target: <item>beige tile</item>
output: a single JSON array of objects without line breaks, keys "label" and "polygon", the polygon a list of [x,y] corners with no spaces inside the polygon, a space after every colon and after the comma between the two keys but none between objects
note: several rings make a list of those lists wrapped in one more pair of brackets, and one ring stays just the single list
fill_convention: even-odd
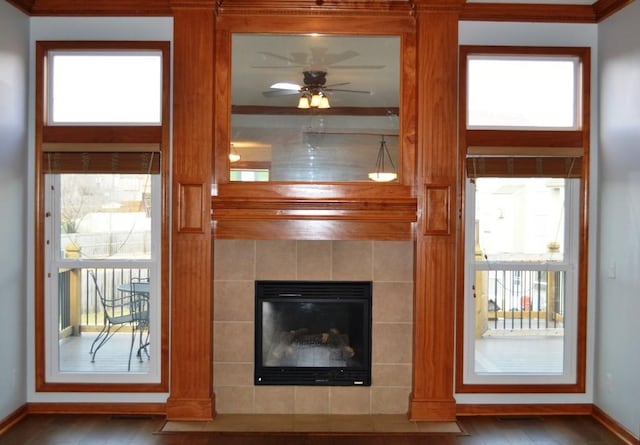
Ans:
[{"label": "beige tile", "polygon": [[219,281],[215,283],[214,292],[214,320],[219,321],[253,321],[254,317],[254,307],[255,295],[254,281]]},{"label": "beige tile", "polygon": [[244,413],[249,414],[254,412],[254,406],[253,402],[254,398],[254,387],[218,387],[215,392],[216,397],[215,404],[216,412],[223,414],[236,413]]},{"label": "beige tile", "polygon": [[411,377],[412,368],[412,364],[387,364],[375,363],[372,368],[372,382],[375,387],[383,387],[387,386],[402,387],[411,387],[412,381],[412,375]]},{"label": "beige tile", "polygon": [[419,432],[426,433],[461,433],[462,431],[460,427],[457,422],[451,421],[444,421],[440,422],[436,421],[431,421],[429,422],[416,422],[417,427]]},{"label": "beige tile", "polygon": [[374,282],[373,291],[373,320],[377,322],[412,322],[413,318],[413,284],[405,282]]},{"label": "beige tile", "polygon": [[214,361],[221,362],[235,363],[239,362],[252,363],[254,359],[254,334],[253,323],[249,322],[214,322]]},{"label": "beige tile", "polygon": [[296,279],[297,251],[296,241],[266,240],[261,240],[256,242],[256,279],[275,280],[289,280]]},{"label": "beige tile", "polygon": [[374,323],[373,330],[373,363],[380,363],[407,364],[412,362],[412,324],[388,323]]},{"label": "beige tile", "polygon": [[329,414],[329,387],[317,387],[299,386],[295,388],[295,397],[294,414]]},{"label": "beige tile", "polygon": [[247,240],[216,240],[214,244],[214,280],[253,280],[255,275],[255,241]]},{"label": "beige tile", "polygon": [[409,241],[375,241],[373,244],[373,276],[375,281],[413,281],[413,242]]},{"label": "beige tile", "polygon": [[381,414],[402,414],[408,412],[410,388],[373,387],[371,391],[371,409],[372,413]]},{"label": "beige tile", "polygon": [[372,241],[333,241],[332,246],[332,279],[337,280],[372,280],[373,276],[372,271]]},{"label": "beige tile", "polygon": [[297,241],[297,278],[301,280],[331,280],[331,241]]},{"label": "beige tile", "polygon": [[226,386],[253,386],[253,363],[222,363],[214,362],[214,376],[213,381],[214,385],[219,387]]},{"label": "beige tile", "polygon": [[330,414],[345,414],[349,415],[370,414],[370,387],[330,387]]},{"label": "beige tile", "polygon": [[294,410],[294,386],[257,386],[255,389],[255,414],[293,414]]}]

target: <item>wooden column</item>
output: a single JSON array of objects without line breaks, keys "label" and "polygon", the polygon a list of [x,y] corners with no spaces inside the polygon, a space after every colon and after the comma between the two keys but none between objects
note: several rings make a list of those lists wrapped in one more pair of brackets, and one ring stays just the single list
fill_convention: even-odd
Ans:
[{"label": "wooden column", "polygon": [[418,217],[416,233],[415,274],[413,391],[410,397],[409,416],[411,420],[454,420],[456,413],[456,404],[453,396],[454,384],[455,257],[459,199],[458,181],[457,108],[458,5],[441,5],[437,7],[420,0],[416,4],[417,28],[417,76],[416,83],[417,105],[417,177]]},{"label": "wooden column", "polygon": [[173,101],[172,264],[170,379],[170,394],[167,404],[167,419],[205,420],[214,418],[215,408],[212,386],[213,347],[212,254],[212,240],[210,226],[213,149],[213,120],[214,36],[215,22],[214,3],[201,1],[195,7],[193,2],[173,1],[174,29],[174,50],[173,57],[174,77]]}]

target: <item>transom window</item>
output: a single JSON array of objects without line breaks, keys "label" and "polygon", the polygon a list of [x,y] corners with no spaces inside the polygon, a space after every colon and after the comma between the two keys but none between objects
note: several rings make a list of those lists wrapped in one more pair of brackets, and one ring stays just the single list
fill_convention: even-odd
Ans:
[{"label": "transom window", "polygon": [[89,123],[150,124],[160,124],[162,108],[162,55],[160,51],[70,51],[50,51],[49,56],[49,124]]},{"label": "transom window", "polygon": [[482,54],[468,56],[467,128],[523,128],[576,129],[579,123],[578,109],[579,85],[578,79],[580,60],[576,57],[559,57]]}]

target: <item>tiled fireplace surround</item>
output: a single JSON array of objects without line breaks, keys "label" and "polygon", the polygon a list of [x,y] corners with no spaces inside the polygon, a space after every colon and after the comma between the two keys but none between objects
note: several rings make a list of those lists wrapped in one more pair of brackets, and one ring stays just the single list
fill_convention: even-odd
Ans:
[{"label": "tiled fireplace surround", "polygon": [[[413,243],[409,241],[326,241],[216,240],[214,263],[214,386],[217,413],[274,414],[403,414],[408,411],[408,399],[411,388],[413,314]],[[254,284],[255,279],[308,280],[373,280],[372,386],[363,387],[253,386]]]}]

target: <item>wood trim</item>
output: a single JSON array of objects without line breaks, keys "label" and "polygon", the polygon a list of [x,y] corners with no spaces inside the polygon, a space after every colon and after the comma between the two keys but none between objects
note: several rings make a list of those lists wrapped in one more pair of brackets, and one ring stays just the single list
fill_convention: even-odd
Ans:
[{"label": "wood trim", "polygon": [[[464,384],[463,355],[465,288],[464,276],[465,256],[464,241],[466,236],[464,226],[459,227],[460,242],[458,246],[458,253],[456,335],[456,363],[455,384],[457,393],[584,393],[586,388],[587,305],[588,237],[588,210],[590,131],[591,48],[559,47],[525,47],[471,46],[465,45],[460,47],[459,106],[459,154],[461,158],[461,171],[464,171],[464,159],[468,146],[517,146],[523,143],[527,146],[549,146],[559,139],[570,144],[559,144],[558,147],[582,147],[583,151],[580,167],[580,207],[579,224],[580,230],[578,251],[577,328],[576,353],[576,381],[572,384],[537,385],[533,384],[506,385],[490,384]],[[574,132],[555,132],[551,131],[529,132],[491,130],[489,131],[466,130],[466,103],[467,55],[472,54],[513,54],[511,53],[533,54],[574,55],[580,57],[582,78],[580,129]],[[465,189],[465,180],[464,175],[460,178],[459,187],[462,194]],[[514,144],[515,138],[523,138],[520,144]],[[534,138],[535,144],[529,144],[528,137]]]},{"label": "wood trim", "polygon": [[76,1],[72,0],[35,0],[29,12],[33,16],[170,16],[169,0],[122,0],[106,2],[84,2],[80,4]]},{"label": "wood trim", "polygon": [[568,147],[573,148],[582,148],[584,143],[583,138],[583,129],[574,131],[557,131],[531,130],[527,131],[517,130],[466,130],[466,141],[467,147],[513,147],[516,152],[519,147],[529,150],[532,147],[541,148],[550,147],[563,149]]},{"label": "wood trim", "polygon": [[164,403],[29,403],[27,406],[27,414],[103,414],[144,415],[165,415],[166,408]]},{"label": "wood trim", "polygon": [[10,4],[14,6],[18,9],[27,14],[30,15],[34,4],[36,0],[7,0]]},{"label": "wood trim", "polygon": [[25,404],[20,407],[2,419],[0,419],[0,437],[11,428],[25,418],[28,414],[28,405]]},{"label": "wood trim", "polygon": [[[91,142],[102,143],[115,141],[132,142],[128,139],[139,139],[159,144],[161,152],[168,153],[169,141],[170,68],[171,60],[169,42],[129,41],[116,42],[110,41],[91,42],[57,41],[40,41],[36,43],[35,118],[35,146],[36,150],[35,167],[35,255],[34,312],[35,334],[35,389],[39,392],[166,392],[168,388],[168,368],[169,356],[168,340],[169,312],[168,307],[169,259],[168,204],[169,156],[162,156],[160,168],[163,176],[160,203],[162,207],[161,218],[161,248],[162,256],[160,264],[162,278],[160,298],[161,316],[160,382],[140,384],[132,383],[107,384],[93,383],[55,383],[46,381],[45,363],[44,268],[45,225],[44,190],[43,140],[45,135],[46,93],[45,79],[47,51],[54,49],[87,49],[91,48],[106,49],[153,49],[162,51],[163,64],[162,125],[150,127],[73,127],[55,127],[53,139],[63,138],[49,142]],[[105,140],[89,134],[92,128]],[[133,133],[138,129],[145,135],[139,138]],[[83,136],[74,136],[74,131],[79,133]],[[152,134],[153,140],[147,140]]]},{"label": "wood trim", "polygon": [[[229,113],[215,113],[215,154],[214,195],[212,199],[215,238],[243,238],[257,233],[277,239],[290,238],[272,220],[311,220],[315,226],[318,220],[334,221],[338,219],[366,222],[367,232],[393,238],[411,233],[410,224],[416,220],[416,202],[413,192],[416,152],[415,138],[416,106],[415,88],[416,44],[414,19],[404,12],[387,16],[360,12],[359,17],[338,17],[327,15],[324,8],[311,18],[302,13],[299,21],[293,18],[300,12],[289,10],[286,14],[280,9],[269,9],[261,3],[249,21],[246,10],[238,17],[234,4],[224,5],[217,16],[215,84],[215,108],[220,110],[237,109],[231,105],[231,36],[233,32],[275,32],[290,33],[314,31],[332,34],[400,34],[402,47],[401,116],[400,140],[402,149],[400,156],[400,183],[378,184],[370,182],[314,183],[275,182],[261,183],[246,183],[230,182],[228,152],[231,122]],[[248,224],[239,224],[233,232],[224,229],[230,226],[224,221],[238,221],[252,220],[261,227],[254,229]],[[338,227],[332,223],[330,232],[323,229],[320,234],[331,233],[340,237],[352,232],[350,227],[339,233],[334,231]],[[403,221],[402,235],[393,232],[399,228],[386,225],[389,221]],[[300,231],[300,224],[288,224],[297,227],[296,232],[309,236],[304,230]],[[257,111],[253,107],[239,111]],[[288,113],[295,109],[288,106]],[[373,229],[376,219],[379,224]],[[373,110],[376,114],[382,110]]]},{"label": "wood trim", "polygon": [[43,142],[48,143],[101,143],[120,144],[124,143],[143,144],[162,143],[162,125],[146,126],[95,126],[91,125],[83,126],[61,125],[51,126],[45,125],[42,132]]},{"label": "wood trim", "polygon": [[457,404],[455,413],[459,416],[492,416],[503,415],[507,416],[512,415],[591,415],[593,410],[593,404]]},{"label": "wood trim", "polygon": [[596,23],[596,14],[592,5],[562,5],[526,3],[522,4],[488,3],[479,3],[472,2],[465,3],[461,11],[460,20],[469,21],[494,21],[527,22],[572,23]]},{"label": "wood trim", "polygon": [[595,12],[596,18],[596,22],[601,22],[607,18],[625,7],[633,2],[633,0],[598,0],[593,4],[593,8]]},{"label": "wood trim", "polygon": [[275,220],[264,219],[254,220],[241,219],[237,220],[229,219],[224,219],[214,222],[214,239],[265,239],[288,240],[368,240],[405,241],[414,239],[414,224],[404,221],[379,221],[310,219],[306,220],[281,219]]},{"label": "wood trim", "polygon": [[329,116],[333,115],[342,116],[387,116],[390,114],[398,115],[400,109],[385,107],[332,107],[328,109],[322,109],[312,108],[305,110],[290,106],[269,106],[247,105],[231,105],[231,114],[244,115],[292,115],[296,116],[305,115],[325,115]]},{"label": "wood trim", "polygon": [[[414,293],[414,322],[412,388],[409,403],[409,418],[416,421],[429,420],[455,420],[455,401],[453,395],[454,368],[455,280],[458,195],[451,196],[456,202],[436,202],[431,204],[438,207],[448,205],[450,208],[428,208],[427,191],[430,183],[456,191],[459,172],[459,163],[456,151],[457,139],[456,120],[457,116],[458,38],[458,14],[455,10],[434,12],[419,9],[417,13],[417,52],[420,56],[417,61],[416,82],[417,108],[417,167],[416,174],[418,205],[418,217],[417,226],[421,228],[416,234]],[[429,214],[438,215],[436,229],[444,225],[450,228],[446,233],[432,234],[424,230],[429,227],[429,222],[425,220]]]},{"label": "wood trim", "polygon": [[592,413],[592,417],[604,426],[622,440],[629,445],[640,445],[640,437],[637,437],[617,421],[610,416],[603,410],[594,404]]},{"label": "wood trim", "polygon": [[[167,419],[210,420],[215,416],[215,402],[213,391],[213,280],[212,237],[209,229],[211,214],[210,187],[212,183],[213,155],[213,133],[211,124],[214,120],[214,62],[216,55],[213,50],[216,22],[213,8],[187,7],[174,7],[174,80],[173,121],[173,213],[171,305],[171,370],[170,393],[167,403]],[[186,201],[180,192],[182,185],[189,185],[192,191]],[[198,69],[192,68],[196,60]]]}]

